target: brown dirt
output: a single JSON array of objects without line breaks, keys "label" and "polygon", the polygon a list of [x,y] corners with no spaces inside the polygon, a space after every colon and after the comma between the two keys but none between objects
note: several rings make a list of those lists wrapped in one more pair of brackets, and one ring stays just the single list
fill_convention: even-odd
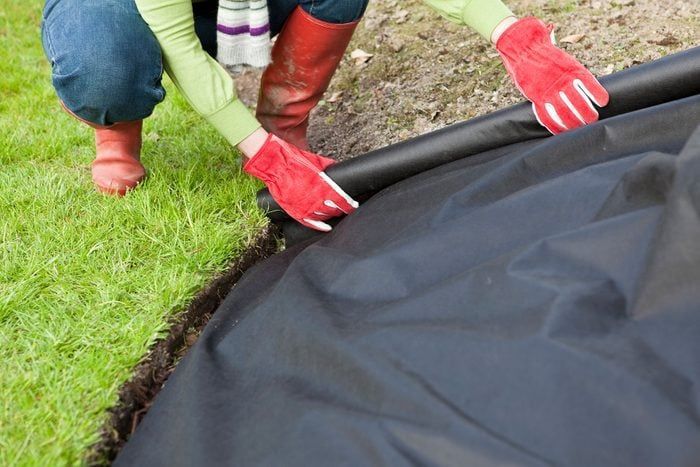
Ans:
[{"label": "brown dirt", "polygon": [[246,270],[278,250],[276,229],[269,227],[259,233],[248,248],[239,257],[224,274],[214,280],[202,291],[197,295],[185,311],[173,319],[173,323],[167,335],[156,343],[143,360],[135,367],[133,377],[120,388],[118,404],[110,410],[110,418],[101,432],[101,439],[90,451],[86,460],[87,465],[108,465],[116,456],[118,452],[134,431],[150,407],[154,399],[184,353],[194,344],[204,327],[223,300]]},{"label": "brown dirt", "polygon": [[[418,0],[390,0],[372,2],[323,101],[312,115],[308,137],[313,150],[344,159],[510,105],[523,100],[506,74],[495,51],[488,42],[467,28],[449,23]],[[692,0],[520,0],[506,2],[518,16],[534,15],[555,24],[560,46],[576,57],[596,75],[605,75],[679,51],[700,45],[700,2]],[[248,70],[236,79],[243,102],[253,106],[256,100],[259,73]],[[367,63],[357,65],[350,57],[350,51],[360,49],[374,55]],[[583,33],[583,38],[569,37]],[[567,37],[573,42],[561,42]]]}]

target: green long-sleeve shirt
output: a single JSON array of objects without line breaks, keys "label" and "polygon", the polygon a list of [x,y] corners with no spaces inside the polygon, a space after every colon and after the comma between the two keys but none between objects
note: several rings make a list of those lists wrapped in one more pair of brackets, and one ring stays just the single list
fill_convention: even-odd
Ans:
[{"label": "green long-sleeve shirt", "polygon": [[[225,69],[204,51],[195,33],[192,0],[135,0],[139,12],[154,33],[162,49],[165,70],[176,86],[196,111],[214,126],[232,145],[236,145],[256,130],[261,125],[236,96],[234,82]],[[497,24],[513,13],[499,0],[423,0],[451,22],[470,26],[487,39]]]}]

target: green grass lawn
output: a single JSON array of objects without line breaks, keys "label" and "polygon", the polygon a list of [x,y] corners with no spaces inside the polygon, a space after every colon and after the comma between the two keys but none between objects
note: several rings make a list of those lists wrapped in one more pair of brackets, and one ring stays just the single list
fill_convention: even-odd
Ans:
[{"label": "green grass lawn", "polygon": [[0,465],[60,465],[80,463],[107,417],[106,410],[116,402],[118,388],[130,375],[130,371],[166,327],[167,320],[185,307],[192,297],[242,250],[267,221],[253,203],[258,185],[239,171],[239,156],[202,120],[191,111],[170,84],[169,96],[145,125],[144,161],[149,171],[148,182],[122,200],[99,195],[92,187],[89,167],[94,151],[91,130],[62,112],[50,84],[50,71],[41,49],[39,31],[42,1],[4,0],[0,18]]}]

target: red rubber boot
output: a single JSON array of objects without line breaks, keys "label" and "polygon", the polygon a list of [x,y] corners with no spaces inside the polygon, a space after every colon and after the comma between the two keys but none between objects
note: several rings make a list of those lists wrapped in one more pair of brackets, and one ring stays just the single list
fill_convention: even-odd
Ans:
[{"label": "red rubber boot", "polygon": [[309,113],[316,105],[329,85],[331,78],[339,64],[359,21],[341,24],[326,23],[313,17],[298,6],[286,21],[271,52],[272,62],[267,68],[262,76],[260,94],[257,107],[256,116],[266,130],[286,141],[308,152],[307,131]]},{"label": "red rubber boot", "polygon": [[61,100],[60,105],[68,114],[95,129],[96,157],[92,164],[92,178],[98,191],[107,194],[119,196],[124,196],[128,190],[133,189],[145,178],[146,172],[144,167],[140,162],[142,120],[115,123],[109,126],[98,125],[83,119],[71,111]]},{"label": "red rubber boot", "polygon": [[145,177],[146,171],[140,160],[142,120],[128,122],[122,122],[106,127],[95,127],[96,157],[92,164],[92,177],[97,189],[102,192],[111,195],[124,196],[128,190],[134,189]]}]

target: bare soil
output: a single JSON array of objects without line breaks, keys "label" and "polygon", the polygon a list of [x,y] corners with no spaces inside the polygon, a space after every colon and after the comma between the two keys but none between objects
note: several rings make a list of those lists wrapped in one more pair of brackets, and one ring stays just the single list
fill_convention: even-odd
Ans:
[{"label": "bare soil", "polygon": [[[452,24],[418,0],[372,1],[321,104],[312,113],[308,139],[313,150],[342,160],[393,143],[508,106],[523,100],[506,73],[494,48],[484,39],[466,27]],[[561,47],[573,55],[598,76],[604,75],[700,45],[700,0],[519,0],[506,2],[517,16],[533,15],[556,25],[555,32]],[[248,69],[236,78],[240,96],[247,105],[255,106],[260,72]],[[365,62],[349,57],[356,48],[373,55]]]}]

